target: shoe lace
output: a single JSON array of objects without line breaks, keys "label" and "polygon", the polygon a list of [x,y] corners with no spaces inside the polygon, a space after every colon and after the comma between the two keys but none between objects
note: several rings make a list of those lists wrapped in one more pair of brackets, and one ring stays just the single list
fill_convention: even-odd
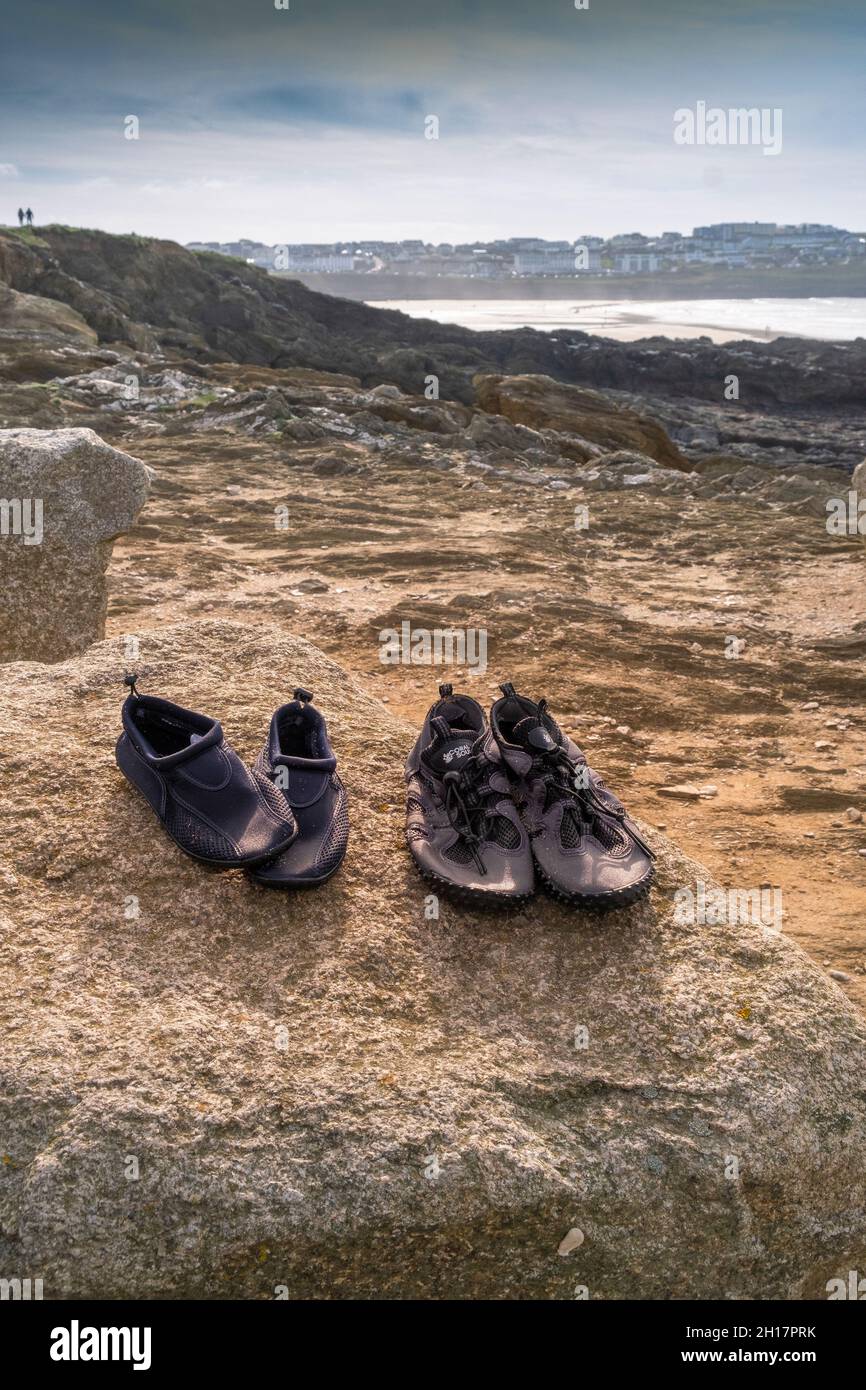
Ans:
[{"label": "shoe lace", "polygon": [[553,750],[541,753],[534,759],[533,772],[544,775],[547,805],[562,801],[567,802],[580,830],[585,825],[590,828],[598,806],[588,779],[588,767],[585,760],[576,762],[570,758],[565,748],[559,747]]},{"label": "shoe lace", "polygon": [[487,870],[478,851],[493,813],[485,803],[480,783],[482,767],[477,755],[468,759],[460,769],[447,771],[443,777],[445,811],[451,824],[470,851],[479,873],[486,874]]},{"label": "shoe lace", "polygon": [[585,829],[591,832],[594,824],[602,816],[612,817],[653,859],[655,854],[628,817],[625,808],[614,801],[608,801],[598,793],[605,785],[599,778],[594,785],[590,780],[588,765],[585,758],[574,760],[565,748],[560,746],[553,750],[540,754],[536,762],[536,768],[546,774],[547,795],[550,801],[565,801],[575,821],[578,833],[582,835]]}]

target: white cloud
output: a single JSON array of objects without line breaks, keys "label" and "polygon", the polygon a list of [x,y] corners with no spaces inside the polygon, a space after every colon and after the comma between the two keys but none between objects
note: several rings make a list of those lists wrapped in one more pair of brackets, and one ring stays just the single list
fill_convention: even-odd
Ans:
[{"label": "white cloud", "polygon": [[0,163],[0,177],[18,178],[19,170],[14,164],[8,163]]}]

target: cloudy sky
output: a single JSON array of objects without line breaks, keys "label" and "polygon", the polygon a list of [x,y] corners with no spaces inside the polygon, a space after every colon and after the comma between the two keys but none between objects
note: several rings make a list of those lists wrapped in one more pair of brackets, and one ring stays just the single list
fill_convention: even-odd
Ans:
[{"label": "cloudy sky", "polygon": [[[199,240],[259,239],[268,242],[386,237],[449,241],[532,234],[555,238],[629,230],[656,232],[720,220],[819,221],[866,229],[866,16],[862,0],[592,0],[580,11],[572,0],[287,0],[287,10],[269,0],[152,0],[133,6],[110,0],[28,0],[6,11],[0,67],[0,223],[30,204],[38,220]],[[683,146],[673,142],[674,112],[702,101],[709,106],[781,109],[783,147],[778,157],[766,157],[759,146]],[[138,117],[138,140],[125,139],[129,115]],[[430,115],[438,118],[439,139],[424,138]]]}]

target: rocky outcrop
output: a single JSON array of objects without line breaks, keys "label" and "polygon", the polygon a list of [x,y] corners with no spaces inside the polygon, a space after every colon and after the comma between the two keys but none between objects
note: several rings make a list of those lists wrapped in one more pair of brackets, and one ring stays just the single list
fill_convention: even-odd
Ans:
[{"label": "rocky outcrop", "polygon": [[707,339],[680,341],[657,336],[626,344],[586,334],[569,334],[573,379],[604,388],[722,403],[728,379],[735,376],[744,408],[785,406],[798,410],[820,406],[844,406],[863,409],[863,382],[866,377],[866,339],[860,338],[850,342],[828,342],[799,338],[779,338],[770,342],[734,341],[716,345]]},{"label": "rocky outcrop", "polygon": [[600,393],[554,381],[545,376],[529,375],[510,377],[480,375],[475,378],[476,401],[481,408],[536,430],[552,429],[602,447],[606,451],[629,449],[645,454],[664,466],[684,468],[688,466],[685,458],[661,426],[651,419],[619,405]]},{"label": "rocky outcrop", "polygon": [[645,455],[626,451],[603,454],[579,475],[581,485],[591,491],[619,491],[631,487],[652,495],[670,494],[698,499],[729,500],[736,498],[761,506],[770,505],[792,511],[804,511],[816,516],[825,517],[828,492],[828,480],[749,465],[735,457],[718,462],[702,463],[701,467],[688,472],[661,467]]},{"label": "rocky outcrop", "polygon": [[[121,641],[105,641],[58,667],[19,664],[0,670],[0,747],[12,768],[0,811],[0,1111],[0,1274],[42,1277],[46,1297],[357,1297],[669,1299],[823,1297],[827,1280],[864,1266],[866,1024],[831,981],[781,934],[757,925],[703,925],[674,909],[674,895],[710,875],[657,835],[658,883],[648,903],[599,920],[540,898],[516,918],[481,917],[431,899],[410,867],[402,838],[401,765],[413,734],[313,647],[273,629],[213,621],[140,634],[140,685],[222,717],[230,740],[248,758],[260,747],[271,711],[298,682],[310,687],[327,716],[352,800],[353,840],[342,872],[319,892],[297,896],[258,888],[240,873],[212,874],[183,856],[162,833],[149,807],[121,778],[112,760],[126,658]],[[63,729],[46,760],[45,729]]]},{"label": "rocky outcrop", "polygon": [[0,638],[0,660],[35,659],[56,663],[104,635],[106,606],[105,574],[114,538],[131,527],[147,498],[152,473],[145,465],[105,443],[91,429],[5,429],[0,431],[0,580],[4,601],[4,622]]},{"label": "rocky outcrop", "polygon": [[97,334],[75,310],[61,302],[37,296],[21,294],[0,284],[0,352],[22,343],[29,347],[40,345],[85,348],[97,345]]}]

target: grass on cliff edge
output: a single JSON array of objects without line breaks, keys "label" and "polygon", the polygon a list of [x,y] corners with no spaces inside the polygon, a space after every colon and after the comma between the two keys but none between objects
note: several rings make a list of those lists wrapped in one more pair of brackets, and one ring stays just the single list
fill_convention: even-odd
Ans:
[{"label": "grass on cliff edge", "polygon": [[0,224],[0,232],[16,237],[30,245],[38,246],[44,248],[48,248],[48,243],[38,236],[33,228],[29,227],[22,227]]},{"label": "grass on cliff edge", "polygon": [[[162,239],[146,236],[132,232],[122,234],[105,232],[100,229],[74,226],[66,224],[41,224],[38,230],[44,233],[82,234],[105,237],[109,237],[113,240],[144,244]],[[12,224],[0,224],[0,232],[18,237],[31,244],[46,246],[48,244],[38,234],[36,227],[22,227]]]}]

